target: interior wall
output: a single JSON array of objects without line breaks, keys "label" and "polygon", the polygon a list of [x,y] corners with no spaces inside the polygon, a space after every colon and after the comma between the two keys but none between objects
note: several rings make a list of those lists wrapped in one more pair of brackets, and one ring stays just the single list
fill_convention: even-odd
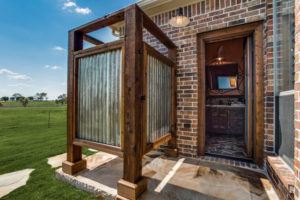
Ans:
[{"label": "interior wall", "polygon": [[239,63],[239,64],[244,70],[243,59],[243,38],[235,38],[237,39],[232,39],[218,42],[210,43],[206,45],[206,50],[205,48],[206,54],[206,65],[209,64],[210,61],[218,57],[218,50],[220,46],[223,46],[224,47],[223,56],[226,60],[231,61],[233,61]]},{"label": "interior wall", "polygon": [[[227,40],[211,43],[206,44],[205,49],[205,59],[206,67],[218,57],[220,56],[223,57],[225,62],[230,62],[238,64],[238,72],[239,76],[237,82],[238,80],[238,88],[234,90],[227,91],[220,94],[212,91],[208,90],[208,85],[207,86],[207,90],[208,96],[230,97],[231,96],[244,96],[245,86],[245,77],[244,54],[244,38],[240,37],[242,38],[238,38]],[[227,71],[230,75],[230,69],[232,72],[232,68],[228,65],[229,66],[220,66],[214,67],[217,74],[221,74],[223,70],[225,76]],[[206,80],[209,80],[208,78],[210,69],[207,68]],[[223,50],[219,56],[219,47],[223,47]]]}]

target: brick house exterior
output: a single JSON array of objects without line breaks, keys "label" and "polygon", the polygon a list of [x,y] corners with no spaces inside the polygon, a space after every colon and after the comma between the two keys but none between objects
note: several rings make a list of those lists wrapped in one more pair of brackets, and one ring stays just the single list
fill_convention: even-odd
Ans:
[{"label": "brick house exterior", "polygon": [[[273,24],[272,17],[273,13],[272,6],[272,0],[236,0],[231,0],[209,1],[200,1],[194,4],[183,6],[184,13],[190,18],[191,22],[187,27],[179,28],[172,28],[168,22],[175,10],[165,12],[152,16],[153,21],[173,40],[178,47],[177,66],[177,100],[178,104],[177,111],[177,130],[179,155],[190,157],[197,157],[198,117],[198,79],[197,75],[198,71],[197,60],[197,33],[200,33],[224,28],[258,21],[263,21],[264,27],[264,72],[265,76],[264,80],[265,94],[264,98],[265,112],[265,124],[264,128],[265,132],[264,149],[266,154],[274,153],[274,105],[273,68]],[[147,33],[145,39],[148,43],[160,51],[164,52],[164,46],[160,44]]]},{"label": "brick house exterior", "polygon": [[[127,102],[130,108],[119,118],[126,126],[123,137],[125,146],[111,147],[110,151],[124,156],[124,178],[118,182],[118,194],[122,196],[130,188],[134,200],[146,187],[146,182],[142,175],[142,158],[147,149],[147,145],[154,146],[155,141],[146,141],[148,131],[142,123],[147,117],[146,104],[139,103],[152,95],[158,98],[169,92],[172,100],[166,104],[172,108],[166,114],[172,121],[167,130],[167,137],[158,137],[159,143],[155,144],[155,149],[168,142],[164,149],[168,155],[207,159],[206,155],[215,159],[221,157],[222,163],[236,166],[262,170],[268,175],[280,199],[300,199],[300,18],[300,0],[141,0],[138,4],[142,9],[135,5],[100,19],[70,32],[69,38],[71,38],[69,66],[71,70],[69,81],[72,89],[76,89],[76,74],[72,51],[74,51],[77,42],[82,43],[85,34],[103,27],[103,23],[111,28],[114,35],[124,39],[111,44],[123,49],[124,47],[117,45],[125,44],[124,92],[124,106]],[[76,130],[75,125],[76,113],[74,104],[76,100],[76,92],[69,92],[73,96],[70,101],[71,105],[69,134],[68,159],[63,165],[63,171],[73,174],[86,167],[86,162],[82,159],[81,152],[82,141],[73,142]],[[154,84],[161,93],[157,95],[145,92],[147,88],[147,75],[151,75],[145,63],[147,51],[159,56],[172,66],[172,80],[169,85],[158,79]],[[226,150],[215,153],[208,152],[206,135],[216,134],[221,142],[217,144]],[[178,27],[171,26],[170,21],[176,14],[188,17],[189,25]],[[213,106],[216,110],[229,109],[220,114],[208,111]],[[96,40],[95,45],[104,43],[92,37],[85,35],[87,41]],[[239,146],[239,150],[230,152],[225,147]],[[208,121],[214,121],[217,127],[209,126]],[[220,51],[227,51],[227,55],[221,55]],[[162,79],[167,78],[157,70]],[[232,108],[243,108],[232,112]],[[155,110],[165,110],[156,106]],[[233,137],[235,140],[226,144]],[[243,156],[236,156],[237,151]],[[219,78],[226,82],[221,84]],[[160,54],[168,55],[169,59]],[[218,121],[222,121],[220,127]],[[78,48],[82,49],[81,43]]]},{"label": "brick house exterior", "polygon": [[[276,10],[273,6],[274,0],[202,0],[181,6],[183,9],[184,15],[188,16],[191,22],[188,26],[180,28],[173,28],[168,24],[169,20],[174,14],[176,9],[166,10],[147,12],[147,8],[144,9],[147,14],[151,16],[152,20],[174,41],[178,48],[177,63],[177,141],[179,154],[183,156],[192,157],[198,157],[198,99],[198,73],[199,67],[197,61],[197,34],[239,25],[260,21],[263,23],[263,44],[264,88],[264,157],[266,169],[278,192],[281,197],[287,199],[292,199],[295,197],[299,200],[300,178],[299,171],[300,167],[299,148],[299,130],[300,124],[299,105],[299,86],[300,50],[299,22],[300,0],[296,0],[296,22],[295,79],[295,165],[296,184],[293,172],[286,164],[276,157],[267,157],[276,155],[276,110],[275,106],[276,102],[276,87],[281,88],[281,71],[279,70],[275,73],[275,52],[277,55],[277,64],[282,62],[282,56],[281,41],[274,43],[274,31],[278,31],[279,35],[282,30],[276,26],[282,23],[281,16],[284,9],[288,9],[295,5],[293,1],[276,1]],[[166,52],[165,47],[152,37],[149,33],[145,33],[145,41],[161,52]],[[278,15],[276,21],[274,19],[274,14]]]}]

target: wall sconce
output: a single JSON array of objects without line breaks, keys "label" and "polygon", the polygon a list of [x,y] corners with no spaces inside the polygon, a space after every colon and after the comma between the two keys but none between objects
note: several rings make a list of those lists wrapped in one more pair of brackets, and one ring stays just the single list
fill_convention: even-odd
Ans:
[{"label": "wall sconce", "polygon": [[183,8],[179,8],[177,11],[177,12],[176,16],[172,17],[169,22],[169,23],[171,26],[179,28],[179,27],[183,27],[187,26],[190,22],[190,19],[187,17],[183,15]]}]

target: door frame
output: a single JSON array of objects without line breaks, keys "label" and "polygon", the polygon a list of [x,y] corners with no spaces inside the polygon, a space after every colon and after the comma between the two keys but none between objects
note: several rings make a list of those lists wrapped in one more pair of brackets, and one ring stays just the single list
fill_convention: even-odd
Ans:
[{"label": "door frame", "polygon": [[205,156],[205,142],[206,124],[205,115],[206,93],[205,48],[205,44],[208,43],[238,38],[253,35],[254,41],[254,69],[253,86],[254,92],[253,99],[253,122],[252,120],[253,128],[253,158],[256,164],[262,167],[263,163],[264,127],[264,81],[263,58],[263,21],[257,21],[259,22],[250,23],[201,33],[197,33],[197,54],[198,76],[198,149],[198,156]]}]

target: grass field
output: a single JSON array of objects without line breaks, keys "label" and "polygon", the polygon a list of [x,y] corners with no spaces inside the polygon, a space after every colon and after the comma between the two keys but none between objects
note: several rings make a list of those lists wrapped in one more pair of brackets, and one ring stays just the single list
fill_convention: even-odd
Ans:
[{"label": "grass field", "polygon": [[[60,107],[65,105],[60,104],[56,104],[55,101],[29,101],[28,105],[26,106],[29,107]],[[21,103],[18,101],[11,101],[3,102],[5,101],[0,101],[0,102],[3,106],[4,107],[23,107]]]},{"label": "grass field", "polygon": [[[0,108],[0,174],[11,172],[28,168],[36,169],[32,173],[27,185],[16,190],[2,199],[9,200],[17,199],[20,200],[45,200],[50,199],[55,200],[68,199],[66,200],[85,199],[96,199],[90,195],[56,179],[54,170],[47,163],[47,158],[53,156],[66,152],[66,107],[48,107],[39,105],[42,107],[14,108]],[[51,111],[50,128],[48,128],[48,121],[49,111]],[[91,153],[85,150],[85,154]]]}]

